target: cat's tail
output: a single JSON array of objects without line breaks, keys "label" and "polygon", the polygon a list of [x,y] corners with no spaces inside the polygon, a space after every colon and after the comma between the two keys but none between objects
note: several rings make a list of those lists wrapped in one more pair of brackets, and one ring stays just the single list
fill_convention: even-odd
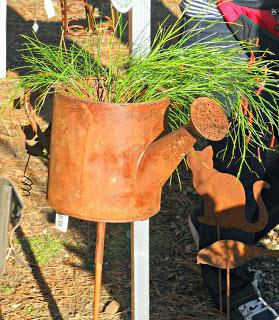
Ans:
[{"label": "cat's tail", "polygon": [[259,209],[259,216],[257,222],[247,224],[247,231],[250,232],[258,232],[263,230],[267,224],[268,222],[268,213],[264,203],[262,199],[261,192],[263,188],[265,188],[269,189],[270,187],[268,183],[262,180],[261,180],[254,182],[253,189],[253,193]]}]

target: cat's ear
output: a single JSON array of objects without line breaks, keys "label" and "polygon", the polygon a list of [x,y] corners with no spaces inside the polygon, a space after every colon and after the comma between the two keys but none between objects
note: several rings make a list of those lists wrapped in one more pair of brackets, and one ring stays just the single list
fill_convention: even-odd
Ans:
[{"label": "cat's ear", "polygon": [[213,168],[213,150],[211,146],[207,146],[207,147],[203,149],[200,153],[202,160],[207,166],[209,168]]},{"label": "cat's ear", "polygon": [[188,152],[187,157],[187,164],[191,170],[195,165],[195,164],[197,161],[198,155],[194,148],[193,148]]},{"label": "cat's ear", "polygon": [[212,146],[208,146],[202,150],[202,152],[204,159],[213,159],[213,151]]}]

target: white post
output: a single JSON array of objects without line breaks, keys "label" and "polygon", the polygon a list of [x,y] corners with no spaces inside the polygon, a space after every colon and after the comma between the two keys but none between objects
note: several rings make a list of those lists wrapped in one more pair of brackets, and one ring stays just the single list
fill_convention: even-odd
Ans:
[{"label": "white post", "polygon": [[6,0],[0,0],[0,43],[1,47],[0,54],[0,78],[5,78],[6,76],[6,32],[7,8],[7,4]]},{"label": "white post", "polygon": [[131,294],[132,298],[131,305],[132,320],[149,320],[149,255],[149,220],[144,220],[146,221],[132,223],[132,230],[131,234],[132,244],[132,266],[131,271],[132,277],[131,290]]},{"label": "white post", "polygon": [[132,46],[132,52],[137,53],[139,49],[142,52],[148,53],[150,51],[151,41],[151,0],[134,0],[132,8],[129,14],[130,41]]},{"label": "white post", "polygon": [[[132,244],[132,289],[132,320],[149,320],[149,220],[132,223],[132,230],[131,234]],[[135,54],[138,52],[143,52],[147,53],[150,49],[151,41],[151,0],[134,0],[132,8],[130,12],[129,19],[130,39],[132,46],[132,50]]]}]

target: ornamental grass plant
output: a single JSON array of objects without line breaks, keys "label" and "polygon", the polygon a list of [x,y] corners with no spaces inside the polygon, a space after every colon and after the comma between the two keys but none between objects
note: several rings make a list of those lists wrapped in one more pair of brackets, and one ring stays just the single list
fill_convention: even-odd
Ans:
[{"label": "ornamental grass plant", "polygon": [[[257,52],[258,58],[244,60],[237,58],[245,52],[252,52],[251,58],[256,55],[252,51],[253,43],[241,42],[241,46],[237,46],[226,39],[218,37],[197,42],[186,48],[183,43],[200,32],[198,28],[191,32],[185,30],[180,17],[175,24],[166,27],[166,20],[160,25],[156,34],[150,51],[146,53],[139,48],[129,55],[124,55],[120,49],[124,29],[120,18],[113,36],[108,41],[108,65],[103,65],[101,56],[102,42],[102,35],[97,35],[96,46],[93,54],[89,52],[87,47],[80,47],[73,42],[70,46],[66,46],[63,36],[59,46],[53,46],[42,43],[38,38],[24,36],[25,44],[21,52],[25,62],[23,68],[28,70],[27,74],[20,77],[20,86],[31,92],[40,92],[36,104],[37,109],[42,108],[47,95],[55,92],[63,92],[84,99],[94,101],[104,101],[114,103],[131,103],[156,100],[170,96],[171,102],[169,117],[169,124],[172,129],[187,123],[189,119],[189,108],[193,100],[201,95],[215,99],[225,110],[228,115],[231,128],[229,134],[233,147],[231,157],[234,156],[235,149],[239,144],[241,152],[239,165],[240,171],[247,157],[252,155],[249,146],[263,150],[268,148],[263,141],[266,137],[273,136],[273,132],[279,128],[277,101],[279,97],[278,82],[272,67],[278,62],[263,59],[265,52]],[[263,89],[271,97],[267,100],[262,93]],[[228,45],[223,46],[224,39]]]}]

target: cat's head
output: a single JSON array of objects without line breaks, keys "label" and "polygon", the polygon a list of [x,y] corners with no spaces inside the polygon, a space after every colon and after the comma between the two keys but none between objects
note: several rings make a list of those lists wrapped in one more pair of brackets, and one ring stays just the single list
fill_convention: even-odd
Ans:
[{"label": "cat's head", "polygon": [[188,153],[187,158],[187,163],[193,174],[194,176],[196,172],[197,173],[200,174],[200,171],[204,171],[205,167],[209,169],[213,168],[213,150],[211,146],[208,146],[201,151],[196,151],[193,149]]}]

